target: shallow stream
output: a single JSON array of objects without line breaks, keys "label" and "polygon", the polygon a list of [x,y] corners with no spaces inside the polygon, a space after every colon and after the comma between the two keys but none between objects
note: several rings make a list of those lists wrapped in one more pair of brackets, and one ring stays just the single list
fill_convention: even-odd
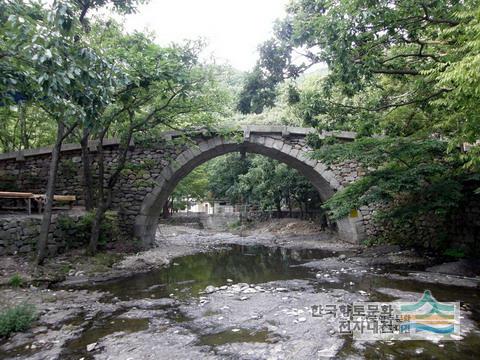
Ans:
[{"label": "shallow stream", "polygon": [[[379,359],[480,359],[479,315],[480,303],[479,289],[421,283],[412,279],[394,280],[383,275],[387,273],[406,274],[406,269],[370,268],[361,272],[340,272],[336,274],[337,281],[318,281],[317,270],[300,265],[310,261],[335,256],[332,252],[321,250],[295,250],[276,247],[233,245],[216,251],[175,258],[167,268],[89,287],[96,290],[107,291],[110,295],[103,300],[109,302],[148,300],[166,298],[176,300],[174,304],[167,302],[152,309],[156,317],[162,318],[162,330],[180,326],[195,336],[194,344],[208,350],[213,355],[221,354],[216,347],[234,343],[275,343],[289,340],[280,338],[265,327],[252,330],[245,328],[203,332],[193,325],[191,314],[186,314],[178,304],[191,304],[198,300],[207,286],[220,287],[236,283],[259,284],[290,280],[305,280],[313,286],[318,303],[322,303],[322,297],[336,289],[343,289],[350,293],[367,293],[370,301],[389,301],[395,298],[377,290],[383,288],[420,293],[428,288],[438,301],[460,301],[470,309],[469,316],[475,329],[462,340],[437,343],[422,341],[372,342],[359,345],[345,335],[341,350],[333,357],[338,359],[356,358]],[[122,313],[117,311],[107,316],[100,315],[89,322],[81,336],[66,345],[62,358],[69,359],[92,358],[94,353],[86,351],[86,346],[119,331],[127,333],[137,333],[140,338],[152,325],[152,318],[123,318]],[[216,311],[202,313],[204,317],[216,315]],[[353,254],[345,253],[347,257]]]}]

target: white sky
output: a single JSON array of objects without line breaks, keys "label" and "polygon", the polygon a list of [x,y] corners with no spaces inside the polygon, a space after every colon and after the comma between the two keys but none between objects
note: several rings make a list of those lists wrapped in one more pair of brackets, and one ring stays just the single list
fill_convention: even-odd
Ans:
[{"label": "white sky", "polygon": [[205,55],[213,55],[219,63],[228,62],[237,69],[246,71],[252,68],[258,58],[257,47],[271,36],[274,20],[282,18],[285,14],[285,7],[290,0],[150,0],[150,3],[140,7],[138,13],[126,16],[125,24],[128,31],[149,29],[155,33],[160,44],[165,45],[171,42],[179,42],[186,39],[204,39],[208,45]]}]

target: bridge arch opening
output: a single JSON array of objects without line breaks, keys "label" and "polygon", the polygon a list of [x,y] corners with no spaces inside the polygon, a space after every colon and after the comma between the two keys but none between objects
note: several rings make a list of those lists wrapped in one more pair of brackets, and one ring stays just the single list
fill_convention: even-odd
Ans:
[{"label": "bridge arch opening", "polygon": [[290,217],[315,220],[320,225],[334,229],[334,223],[328,224],[326,214],[321,208],[322,203],[318,191],[312,186],[311,182],[294,169],[283,163],[266,156],[249,153],[241,152],[222,155],[206,162],[193,170],[179,182],[165,204],[161,217],[165,219],[173,215],[183,215],[184,221],[187,214],[192,213],[190,219],[203,219],[202,215],[220,215],[219,219],[203,220],[212,226],[225,225],[230,221],[241,219],[258,219]]},{"label": "bridge arch opening", "polygon": [[[294,145],[279,138],[262,135],[253,135],[240,142],[219,136],[201,141],[195,146],[182,152],[163,169],[156,180],[156,186],[144,199],[140,208],[140,212],[135,221],[135,235],[142,240],[146,247],[154,244],[158,224],[164,205],[179,182],[194,169],[205,162],[222,155],[235,152],[244,152],[262,155],[286,164],[297,171],[308,179],[318,192],[322,203],[330,198],[341,186],[331,171],[323,164],[308,157],[303,147]],[[363,224],[360,217],[346,218],[336,222],[339,237],[347,241],[356,243],[363,238]]]}]

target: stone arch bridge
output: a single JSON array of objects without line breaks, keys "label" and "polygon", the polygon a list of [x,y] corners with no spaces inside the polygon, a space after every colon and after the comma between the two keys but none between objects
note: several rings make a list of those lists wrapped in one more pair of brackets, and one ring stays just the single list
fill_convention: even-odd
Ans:
[{"label": "stone arch bridge", "polygon": [[[182,132],[165,132],[154,143],[144,144],[131,144],[128,156],[128,163],[114,191],[113,208],[118,211],[125,231],[135,234],[147,246],[153,243],[160,215],[164,204],[179,181],[197,166],[215,157],[232,152],[246,152],[260,154],[285,163],[297,170],[308,179],[319,192],[323,202],[347,184],[363,175],[363,170],[351,161],[333,165],[326,165],[309,157],[312,150],[307,144],[306,137],[314,129],[284,126],[246,126],[230,133],[199,131],[189,135],[187,139]],[[0,190],[13,190],[40,193],[45,192],[51,148],[23,150],[19,152],[0,154]],[[65,144],[62,149],[56,193],[76,195],[81,205],[83,196],[81,165],[81,147],[77,144]],[[337,222],[339,236],[347,241],[355,243],[364,238],[368,220],[364,218],[360,212],[353,212],[351,216]],[[104,145],[105,158],[107,162],[107,173],[113,169],[117,160],[119,142],[114,140],[107,140]],[[355,134],[350,132],[322,133],[322,136],[334,136],[344,141],[353,141]],[[94,167],[96,144],[93,140],[90,146]]]}]

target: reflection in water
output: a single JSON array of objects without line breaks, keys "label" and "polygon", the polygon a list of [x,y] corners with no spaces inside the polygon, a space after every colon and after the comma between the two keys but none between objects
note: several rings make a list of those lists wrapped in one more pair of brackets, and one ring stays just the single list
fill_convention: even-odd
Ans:
[{"label": "reflection in water", "polygon": [[76,349],[82,351],[86,348],[86,346],[97,341],[101,338],[117,332],[136,332],[148,329],[149,323],[149,319],[140,319],[118,318],[112,319],[110,316],[104,319],[95,321],[96,324],[83,333],[81,337],[69,343],[69,348],[72,352],[70,353],[72,356]]},{"label": "reflection in water", "polygon": [[109,291],[120,299],[131,299],[148,297],[167,297],[172,293],[181,298],[197,295],[201,291],[208,285],[221,286],[227,283],[226,279],[231,279],[236,283],[259,283],[280,280],[311,277],[311,271],[302,267],[291,267],[308,260],[324,258],[332,253],[321,250],[298,250],[275,247],[235,245],[231,248],[210,253],[199,254],[178,258],[167,268],[158,270],[148,273],[136,275],[130,278],[95,286],[96,289]]},{"label": "reflection in water", "polygon": [[229,329],[224,331],[217,333],[200,336],[199,344],[203,345],[216,346],[222,345],[230,343],[261,342],[270,342],[275,337],[274,334],[269,333],[268,330],[262,330],[258,331],[246,329]]}]

